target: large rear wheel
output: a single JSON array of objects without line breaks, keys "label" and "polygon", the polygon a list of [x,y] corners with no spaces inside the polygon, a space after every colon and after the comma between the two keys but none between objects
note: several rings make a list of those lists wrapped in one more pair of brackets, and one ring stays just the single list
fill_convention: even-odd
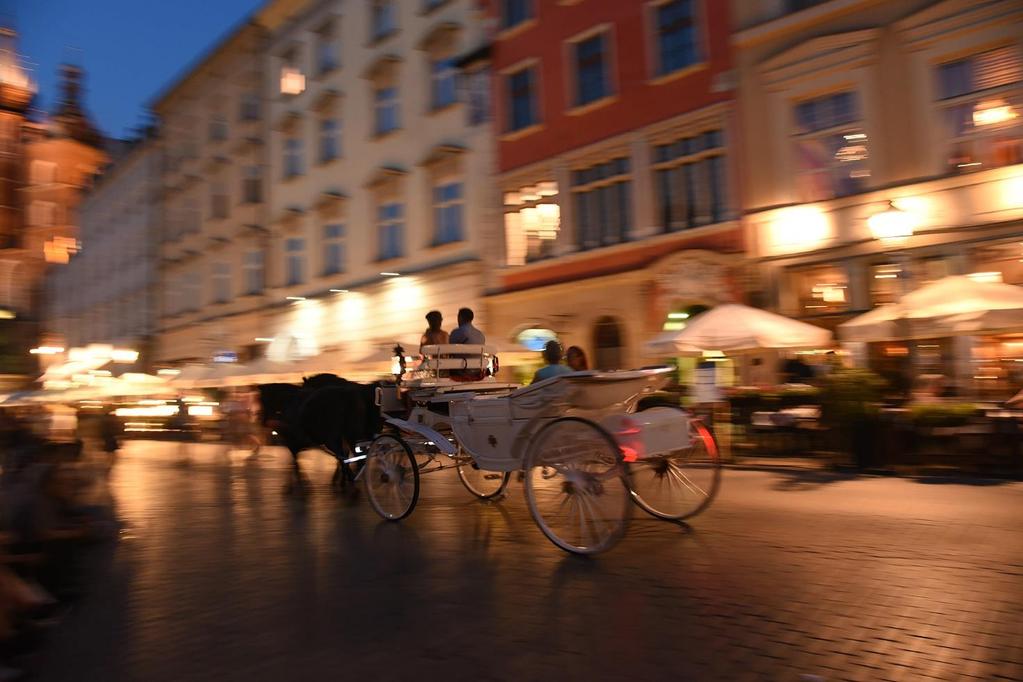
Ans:
[{"label": "large rear wheel", "polygon": [[[712,502],[720,487],[721,465],[717,444],[711,432],[701,421],[689,418],[689,446],[665,454],[642,459],[629,463],[632,497],[638,506],[655,517],[667,520],[682,520],[693,517],[704,511]],[[678,409],[660,407],[652,409]]]},{"label": "large rear wheel", "polygon": [[418,467],[410,447],[400,438],[388,433],[377,437],[371,444],[367,453],[364,476],[369,500],[375,511],[386,520],[395,521],[402,519],[412,512],[418,500],[420,483]]},{"label": "large rear wheel", "polygon": [[525,460],[525,493],[530,512],[538,526],[551,542],[569,552],[581,554],[596,554],[612,548],[625,533],[631,513],[628,475],[618,446],[606,431],[593,422],[575,417],[565,417],[553,421],[543,427],[531,441]]}]

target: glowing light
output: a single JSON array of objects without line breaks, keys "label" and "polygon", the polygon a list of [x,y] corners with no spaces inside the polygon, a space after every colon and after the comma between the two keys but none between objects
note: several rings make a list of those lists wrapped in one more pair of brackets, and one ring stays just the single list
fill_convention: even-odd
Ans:
[{"label": "glowing light", "polygon": [[334,293],[348,293],[348,289],[329,289],[329,292]]},{"label": "glowing light", "polygon": [[1013,120],[1019,116],[1003,99],[993,100],[980,102],[974,110],[972,115],[974,126],[982,126],[995,125]]},{"label": "glowing light", "polygon": [[558,187],[556,182],[551,181],[539,182],[537,188],[537,194],[541,197],[548,197],[558,195]]},{"label": "glowing light", "polygon": [[864,133],[854,133],[848,134],[843,135],[844,139],[848,141],[859,140],[863,140],[867,139],[867,135]]},{"label": "glowing light", "polygon": [[690,317],[689,313],[681,312],[672,312],[668,314],[668,318],[674,320],[684,320]]},{"label": "glowing light", "polygon": [[65,350],[63,347],[49,346],[41,346],[39,347],[30,349],[30,354],[45,355],[52,355],[61,353]]},{"label": "glowing light", "polygon": [[307,297],[297,296],[288,296],[287,295],[286,300],[293,301],[305,301]]},{"label": "glowing light", "polygon": [[987,271],[983,272],[977,272],[968,274],[967,276],[974,281],[982,283],[999,283],[1003,282],[1003,277],[1001,271]]},{"label": "glowing light", "polygon": [[157,374],[161,376],[176,376],[180,374],[180,370],[171,368],[161,369],[157,371]]},{"label": "glowing light", "polygon": [[776,251],[810,250],[819,247],[833,236],[834,231],[829,217],[820,207],[803,205],[790,207],[780,210],[770,225],[771,242]]},{"label": "glowing light", "polygon": [[540,197],[537,187],[531,187],[522,187],[520,194],[520,198],[522,202],[530,202],[537,201]]},{"label": "glowing light", "polygon": [[884,241],[901,240],[913,235],[916,221],[912,213],[901,209],[889,200],[887,209],[868,218],[868,225],[875,239]]},{"label": "glowing light", "polygon": [[306,85],[304,74],[295,67],[282,67],[280,81],[280,90],[282,94],[295,95],[302,93],[305,89]]},{"label": "glowing light", "polygon": [[255,337],[253,342],[262,343],[271,343],[275,340],[271,337]]},{"label": "glowing light", "polygon": [[17,315],[13,311],[6,309],[0,309],[0,319],[15,319]]},{"label": "glowing light", "polygon": [[379,274],[380,276],[389,277],[400,277],[401,275],[400,273],[396,272],[380,272]]},{"label": "glowing light", "polygon": [[136,362],[140,352],[129,349],[113,349],[110,353],[110,358],[113,362],[130,364]]}]

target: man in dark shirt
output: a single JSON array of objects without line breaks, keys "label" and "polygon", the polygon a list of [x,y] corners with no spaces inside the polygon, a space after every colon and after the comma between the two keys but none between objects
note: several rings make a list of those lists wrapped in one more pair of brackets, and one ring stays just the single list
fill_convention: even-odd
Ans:
[{"label": "man in dark shirt", "polygon": [[474,314],[472,310],[468,308],[461,308],[457,313],[458,327],[449,334],[449,342],[452,344],[463,344],[484,345],[486,342],[485,335],[477,328],[472,325]]}]

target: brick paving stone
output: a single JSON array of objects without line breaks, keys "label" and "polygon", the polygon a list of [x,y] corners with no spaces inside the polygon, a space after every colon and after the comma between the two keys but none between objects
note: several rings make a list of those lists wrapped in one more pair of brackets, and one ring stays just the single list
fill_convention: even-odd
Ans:
[{"label": "brick paving stone", "polygon": [[825,482],[797,471],[781,474],[728,470],[720,497],[710,509],[682,530],[636,512],[630,533],[615,550],[590,560],[567,556],[548,543],[530,519],[517,481],[502,502],[482,504],[470,498],[450,471],[424,477],[420,506],[399,525],[378,520],[364,497],[342,498],[329,489],[332,461],[313,452],[302,455],[311,490],[304,500],[282,495],[288,462],[278,450],[252,465],[207,446],[194,446],[190,468],[174,466],[175,446],[130,441],[110,477],[110,500],[123,529],[120,541],[91,555],[88,592],[74,613],[51,634],[34,666],[38,680],[184,680],[461,679],[496,680],[802,680],[1020,679],[1022,610],[1018,600],[1023,569],[1023,532],[1018,523],[1023,485],[926,484],[887,477]]}]

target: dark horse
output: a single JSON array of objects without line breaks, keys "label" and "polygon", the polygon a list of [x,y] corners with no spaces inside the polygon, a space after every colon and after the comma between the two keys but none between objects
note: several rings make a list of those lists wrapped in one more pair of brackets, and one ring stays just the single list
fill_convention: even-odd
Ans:
[{"label": "dark horse", "polygon": [[302,479],[297,455],[304,449],[321,448],[337,458],[338,462],[333,482],[343,489],[350,482],[354,482],[355,472],[344,460],[352,457],[357,443],[371,439],[380,430],[381,416],[375,400],[376,385],[352,382],[331,374],[320,374],[303,380],[302,385],[284,384],[267,384],[259,386],[263,425],[276,431],[292,455],[295,480],[301,487]]}]

